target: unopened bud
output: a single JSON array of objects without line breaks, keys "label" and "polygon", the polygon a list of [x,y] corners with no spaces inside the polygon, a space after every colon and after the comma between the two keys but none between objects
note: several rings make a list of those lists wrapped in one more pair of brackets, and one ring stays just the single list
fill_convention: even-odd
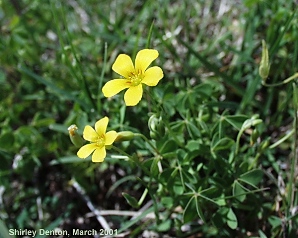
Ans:
[{"label": "unopened bud", "polygon": [[163,136],[165,132],[165,126],[163,120],[161,116],[157,116],[156,114],[152,114],[148,121],[148,126],[150,131],[150,135],[152,139],[156,139]]},{"label": "unopened bud", "polygon": [[259,150],[261,152],[265,151],[268,147],[270,143],[268,138],[267,140],[263,141],[263,142],[260,147]]},{"label": "unopened bud", "polygon": [[158,117],[154,114],[152,115],[151,115],[148,121],[148,126],[150,131],[156,131],[157,127],[156,129],[158,122]]},{"label": "unopened bud", "polygon": [[70,139],[73,144],[77,147],[81,147],[84,143],[84,141],[82,137],[77,133],[78,127],[74,124],[69,127],[68,128]]},{"label": "unopened bud", "polygon": [[262,57],[259,68],[259,74],[263,80],[265,82],[268,77],[270,68],[269,59],[268,49],[264,40],[262,40]]},{"label": "unopened bud", "polygon": [[135,135],[133,132],[129,131],[124,131],[116,133],[118,134],[115,140],[115,142],[128,141],[133,139]]},{"label": "unopened bud", "polygon": [[250,139],[250,145],[254,145],[256,142],[260,134],[258,130],[256,129],[255,128],[252,132]]}]

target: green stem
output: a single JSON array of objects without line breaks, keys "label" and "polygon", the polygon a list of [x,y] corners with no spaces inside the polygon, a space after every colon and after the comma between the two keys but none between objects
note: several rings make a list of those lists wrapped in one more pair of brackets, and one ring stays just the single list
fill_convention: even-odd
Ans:
[{"label": "green stem", "polygon": [[158,150],[147,137],[140,133],[134,133],[135,136],[138,136],[145,140],[155,152],[157,154],[160,156],[161,156],[160,152]]},{"label": "green stem", "polygon": [[282,138],[273,144],[269,146],[269,149],[272,149],[276,147],[291,137],[295,132],[295,131],[293,128],[290,132],[290,133],[287,134]]},{"label": "green stem", "polygon": [[132,156],[128,154],[124,151],[115,146],[112,146],[112,150],[113,149],[121,154],[125,155],[126,156],[132,161],[136,163],[149,177],[151,173],[150,172],[147,168],[143,166],[141,162],[137,159],[134,159],[133,156]]},{"label": "green stem", "polygon": [[128,157],[128,159],[134,160],[132,158],[132,156],[131,156],[124,151],[115,146],[112,145],[112,149],[113,149],[120,153],[121,154],[122,154]]},{"label": "green stem", "polygon": [[262,81],[262,83],[264,86],[271,87],[275,87],[280,86],[286,84],[290,82],[296,78],[298,78],[298,73],[295,73],[295,74],[279,83],[269,84],[265,83],[267,82]]},{"label": "green stem", "polygon": [[139,201],[138,202],[139,207],[143,202],[145,198],[148,193],[148,188],[146,188],[143,193]]},{"label": "green stem", "polygon": [[250,165],[248,169],[249,171],[254,168],[256,167],[258,160],[261,155],[261,154],[262,153],[258,152],[255,157],[253,161]]},{"label": "green stem", "polygon": [[296,86],[293,82],[293,94],[294,114],[294,120],[293,124],[294,134],[293,157],[291,163],[291,168],[289,184],[289,192],[288,196],[289,214],[291,214],[291,212],[294,206],[295,190],[294,188],[295,184],[295,170],[297,163],[297,151],[298,141],[297,136],[298,122],[298,118],[297,112],[298,114],[298,108],[297,95],[295,95],[297,92]]},{"label": "green stem", "polygon": [[[112,146],[112,150],[113,149],[121,154],[122,154],[128,157],[128,159],[129,159],[133,162],[137,164],[144,172],[144,173],[150,177],[151,180],[152,178],[151,172],[138,160],[138,158],[136,159],[132,156],[131,156],[124,151],[115,146]],[[164,184],[157,176],[156,180],[161,184],[164,186],[166,186],[166,184]],[[162,172],[161,170],[160,172]]]}]

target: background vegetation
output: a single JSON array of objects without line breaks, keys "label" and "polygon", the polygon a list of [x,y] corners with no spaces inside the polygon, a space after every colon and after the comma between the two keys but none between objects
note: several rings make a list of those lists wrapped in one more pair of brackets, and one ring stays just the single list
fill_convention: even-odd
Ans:
[{"label": "background vegetation", "polygon": [[[159,0],[153,1],[91,0],[45,1],[31,0],[15,1],[1,0],[0,5],[0,159],[0,217],[7,228],[26,229],[96,229],[105,228],[93,211],[99,211],[110,227],[130,237],[151,237],[155,234],[185,237],[195,234],[200,237],[297,237],[298,230],[295,162],[297,154],[297,103],[292,91],[298,86],[292,83],[272,88],[263,87],[258,71],[261,54],[261,40],[266,39],[272,68],[267,83],[280,82],[298,71],[298,35],[297,2],[284,0],[268,1],[251,0],[237,1],[181,1]],[[136,107],[125,107],[122,94],[111,99],[104,98],[101,91],[102,84],[115,77],[110,67],[121,52],[132,56],[147,46],[159,50],[159,57],[155,64],[162,68],[165,76],[151,92],[153,96],[144,96],[144,100]],[[67,128],[76,123],[81,133],[85,125],[92,125],[105,115],[110,118],[109,127],[118,131],[127,130],[144,134],[154,143],[162,156],[162,173],[156,168],[160,160],[140,138],[116,145],[139,162],[133,162],[114,150],[110,150],[104,163],[92,163],[90,159],[82,160],[76,156],[77,148],[70,143]],[[151,139],[147,120],[152,114],[160,116],[165,133],[159,130]],[[121,193],[128,194],[125,199]]]}]

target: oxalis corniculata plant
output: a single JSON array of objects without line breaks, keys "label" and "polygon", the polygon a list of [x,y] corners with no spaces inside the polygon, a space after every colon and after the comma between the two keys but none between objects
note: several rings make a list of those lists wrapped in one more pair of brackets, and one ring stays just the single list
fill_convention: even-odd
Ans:
[{"label": "oxalis corniculata plant", "polygon": [[[0,154],[1,158],[0,217],[9,229],[56,230],[68,231],[69,237],[108,235],[116,237],[194,237],[297,237],[297,150],[297,64],[298,60],[297,21],[293,3],[280,0],[271,2],[247,0],[230,6],[228,1],[114,1],[71,1],[45,1],[42,5],[35,1],[23,1],[26,7],[17,1],[10,1],[17,11],[5,22],[8,7],[0,9],[1,33],[0,69],[1,111]],[[8,231],[0,221],[0,236],[7,237]],[[8,4],[0,0],[0,7]]]},{"label": "oxalis corniculata plant", "polygon": [[[111,149],[137,165],[147,177],[148,181],[138,178],[144,187],[143,195],[138,199],[126,193],[122,194],[133,208],[141,207],[147,195],[150,197],[155,216],[154,223],[158,231],[167,231],[176,223],[180,224],[176,234],[182,235],[184,225],[198,219],[204,224],[213,221],[212,233],[217,234],[222,226],[226,226],[233,230],[238,229],[238,221],[235,212],[249,197],[266,189],[258,187],[264,172],[258,168],[258,160],[265,150],[274,148],[290,137],[294,135],[293,149],[288,190],[285,195],[288,209],[285,217],[284,232],[292,229],[291,216],[296,215],[296,207],[294,207],[295,191],[295,169],[297,162],[297,86],[293,81],[293,102],[294,112],[293,129],[283,138],[271,145],[266,141],[261,142],[252,150],[239,151],[241,138],[246,131],[250,130],[250,147],[254,146],[259,136],[258,126],[264,122],[256,115],[249,117],[245,115],[222,115],[213,119],[206,102],[215,100],[211,98],[212,88],[210,84],[204,83],[196,86],[186,95],[180,95],[181,99],[190,106],[177,111],[183,119],[178,122],[172,121],[158,96],[153,94],[147,86],[158,86],[158,82],[163,78],[163,71],[159,66],[148,67],[158,56],[158,51],[153,49],[143,49],[138,52],[134,63],[128,55],[120,54],[111,68],[122,77],[108,81],[101,90],[105,97],[112,97],[125,89],[124,102],[126,106],[137,106],[143,96],[143,92],[148,94],[148,116],[148,126],[150,133],[150,139],[143,134],[130,131],[110,131],[106,132],[109,119],[105,117],[95,122],[95,130],[89,124],[84,128],[83,138],[91,143],[83,145],[83,140],[77,132],[78,128],[74,125],[69,127],[70,138],[74,145],[81,147],[76,155],[81,158],[86,158],[93,153],[92,162],[103,162],[106,156],[106,151]],[[278,83],[270,84],[266,83],[269,73],[270,67],[268,51],[265,41],[262,41],[262,58],[260,64],[259,71],[264,87],[277,87],[297,79],[298,73]],[[145,159],[135,154],[128,154],[118,146],[119,142],[132,140],[136,137],[141,137],[148,147],[144,148],[152,154]],[[209,129],[208,121],[218,120],[214,128]],[[205,137],[212,135],[212,141],[204,141]],[[134,223],[132,223],[118,230],[122,232]],[[250,161],[244,161],[240,158],[251,156]],[[234,129],[236,134],[230,134],[225,131]],[[259,234],[266,237],[260,229]],[[222,181],[227,184],[223,187]]]}]

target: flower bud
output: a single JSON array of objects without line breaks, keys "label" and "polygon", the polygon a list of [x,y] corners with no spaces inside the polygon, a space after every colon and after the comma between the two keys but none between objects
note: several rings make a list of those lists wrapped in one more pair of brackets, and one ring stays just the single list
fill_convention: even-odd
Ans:
[{"label": "flower bud", "polygon": [[156,132],[154,131],[150,131],[150,137],[155,140],[158,139],[158,136]]},{"label": "flower bud", "polygon": [[121,131],[123,132],[118,132],[118,134],[115,140],[115,142],[128,141],[133,139],[135,135],[133,132],[129,131]]},{"label": "flower bud", "polygon": [[73,124],[74,125],[69,126],[68,129],[71,142],[77,147],[81,147],[84,143],[84,141],[82,137],[77,133],[78,128],[77,126]]},{"label": "flower bud", "polygon": [[155,133],[157,125],[158,121],[158,119],[156,115],[154,114],[152,115],[151,115],[148,121],[148,127],[150,131],[154,131]]},{"label": "flower bud", "polygon": [[251,136],[250,137],[250,145],[254,145],[256,142],[260,134],[258,130],[256,129],[255,128],[252,132]]},{"label": "flower bud", "polygon": [[259,68],[259,74],[263,80],[265,82],[268,77],[270,68],[269,60],[268,49],[264,40],[262,40],[262,57]]},{"label": "flower bud", "polygon": [[156,114],[152,114],[148,121],[148,126],[150,131],[150,135],[152,139],[156,139],[163,136],[165,132],[165,128],[164,123],[161,116],[157,116]]},{"label": "flower bud", "polygon": [[269,139],[267,139],[262,142],[258,151],[261,153],[263,152],[269,147],[270,143]]}]

